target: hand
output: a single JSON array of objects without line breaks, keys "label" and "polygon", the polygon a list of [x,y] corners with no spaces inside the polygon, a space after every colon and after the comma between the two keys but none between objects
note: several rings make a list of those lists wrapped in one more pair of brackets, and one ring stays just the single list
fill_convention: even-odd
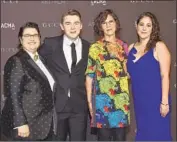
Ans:
[{"label": "hand", "polygon": [[93,116],[93,111],[92,110],[89,111],[92,119]]},{"label": "hand", "polygon": [[94,122],[93,115],[93,110],[88,111],[90,112],[91,118],[90,117],[91,123],[91,127],[94,126],[93,120]]},{"label": "hand", "polygon": [[129,80],[131,78],[128,72],[127,71],[127,76]]},{"label": "hand", "polygon": [[164,117],[168,114],[169,110],[169,105],[161,104],[160,105],[160,112],[162,117]]},{"label": "hand", "polygon": [[23,126],[19,126],[18,129],[18,136],[23,137],[28,137],[30,133],[29,128],[29,126],[27,125],[21,125]]},{"label": "hand", "polygon": [[93,114],[92,103],[92,102],[90,100],[88,103],[89,111],[92,118]]}]

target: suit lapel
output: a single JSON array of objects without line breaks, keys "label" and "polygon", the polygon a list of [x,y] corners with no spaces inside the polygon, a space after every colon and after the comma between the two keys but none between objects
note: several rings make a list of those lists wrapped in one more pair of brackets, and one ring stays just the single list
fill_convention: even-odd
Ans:
[{"label": "suit lapel", "polygon": [[55,45],[56,46],[55,49],[56,49],[54,53],[53,52],[52,60],[62,69],[66,72],[69,73],[68,65],[67,64],[63,49],[63,36],[61,37],[60,38]]},{"label": "suit lapel", "polygon": [[[56,65],[57,66],[64,71],[69,74],[70,74],[70,73],[67,63],[64,53],[63,48],[63,35],[59,37],[56,41],[53,46],[55,46],[54,48],[55,50],[52,55],[52,60]],[[82,45],[82,56],[81,60],[77,63],[75,68],[74,68],[72,72],[80,71],[79,70],[81,67],[82,69],[83,63],[87,62],[87,57],[88,59],[87,53],[88,55],[88,48],[90,48],[86,46],[89,46],[83,41],[85,40],[81,39]]]},{"label": "suit lapel", "polygon": [[[48,80],[44,73],[43,72],[40,68],[33,60],[28,53],[24,50],[21,51],[21,52],[23,56],[22,56],[24,63],[25,61],[26,68],[28,72],[31,76],[38,76],[37,79],[39,76],[44,79],[48,82]],[[34,72],[36,73],[33,73]]]},{"label": "suit lapel", "polygon": [[[45,74],[44,73],[40,68],[33,60],[27,52],[22,49],[21,51],[22,57],[22,61],[24,61],[25,68],[31,77],[33,78],[33,77],[38,80],[41,81],[42,78],[44,83],[45,81],[50,87],[49,81]],[[44,59],[39,55],[39,57],[41,60],[41,61],[51,74],[55,82],[53,88],[53,92],[57,91],[56,90],[56,82],[54,77],[50,71],[47,67],[47,66]],[[52,92],[52,89],[51,90]]]},{"label": "suit lapel", "polygon": [[82,56],[81,60],[77,63],[75,69],[74,67],[73,72],[77,72],[84,66],[83,63],[87,62],[87,56],[88,52],[87,47],[84,43],[82,39],[81,38],[82,46]]},{"label": "suit lapel", "polygon": [[28,58],[28,62],[31,66],[32,67],[38,72],[41,76],[42,77],[46,80],[48,81],[47,77],[45,75],[38,65],[30,58],[29,60]]}]

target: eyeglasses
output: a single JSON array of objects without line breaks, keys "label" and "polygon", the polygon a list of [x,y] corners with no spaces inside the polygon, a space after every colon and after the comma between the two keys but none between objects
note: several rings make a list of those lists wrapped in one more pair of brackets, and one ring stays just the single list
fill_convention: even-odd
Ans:
[{"label": "eyeglasses", "polygon": [[107,22],[102,22],[103,25],[109,25],[107,24],[111,25],[115,23],[115,21],[113,20],[111,20]]},{"label": "eyeglasses", "polygon": [[35,35],[28,34],[23,35],[24,38],[29,38],[27,39],[32,38],[39,38],[40,37],[39,34],[33,34]]}]

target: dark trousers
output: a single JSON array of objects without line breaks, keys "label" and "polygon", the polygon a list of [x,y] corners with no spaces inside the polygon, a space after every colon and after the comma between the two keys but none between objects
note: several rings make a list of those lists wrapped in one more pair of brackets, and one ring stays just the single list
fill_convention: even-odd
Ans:
[{"label": "dark trousers", "polygon": [[100,128],[98,129],[97,130],[97,135],[98,141],[112,141],[110,140],[117,141],[126,141],[126,128]]},{"label": "dark trousers", "polygon": [[[67,141],[65,140],[74,141],[85,141],[86,139],[87,120],[88,115],[87,111],[86,113],[78,113],[74,112],[74,111],[70,105],[70,101],[69,99],[65,107],[62,112],[58,112],[57,115],[57,129],[56,140],[61,141]],[[69,136],[69,138],[66,137]]]},{"label": "dark trousers", "polygon": [[[87,120],[87,114],[71,113],[61,112],[63,113],[57,113],[58,120],[57,125],[57,131],[56,140],[63,141],[69,140],[72,141],[84,141],[86,140],[86,136]],[[69,139],[67,139],[67,137],[69,134]]]}]

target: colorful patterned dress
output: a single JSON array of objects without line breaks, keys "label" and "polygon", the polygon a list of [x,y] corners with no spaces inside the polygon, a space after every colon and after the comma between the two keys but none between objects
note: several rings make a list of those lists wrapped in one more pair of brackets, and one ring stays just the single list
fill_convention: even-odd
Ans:
[{"label": "colorful patterned dress", "polygon": [[88,64],[87,66],[86,75],[90,76],[93,80],[92,91],[92,103],[94,114],[91,122],[91,127],[104,128],[115,128],[124,127],[128,125],[130,121],[129,100],[128,78],[126,70],[127,55],[125,51],[127,51],[127,44],[121,40],[117,40],[116,44],[105,42],[103,39],[91,45],[89,52]]}]

